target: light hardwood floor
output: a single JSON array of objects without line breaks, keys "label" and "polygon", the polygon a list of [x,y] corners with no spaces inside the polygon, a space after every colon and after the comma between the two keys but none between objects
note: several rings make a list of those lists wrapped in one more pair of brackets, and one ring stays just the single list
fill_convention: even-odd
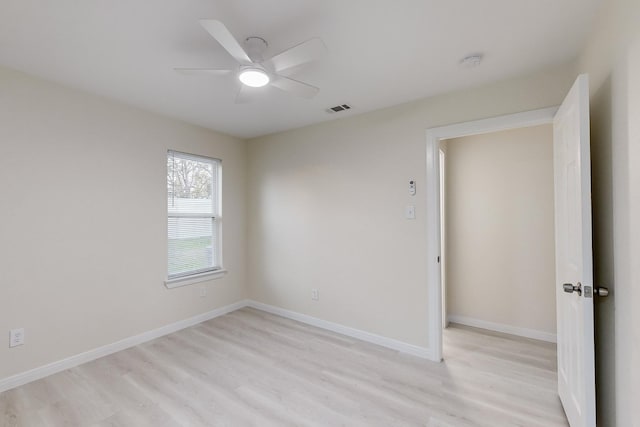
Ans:
[{"label": "light hardwood floor", "polygon": [[445,330],[445,363],[434,363],[259,311],[247,308],[0,394],[0,425],[5,426],[270,426],[543,426],[567,426],[566,420],[556,394],[555,345],[455,326]]}]

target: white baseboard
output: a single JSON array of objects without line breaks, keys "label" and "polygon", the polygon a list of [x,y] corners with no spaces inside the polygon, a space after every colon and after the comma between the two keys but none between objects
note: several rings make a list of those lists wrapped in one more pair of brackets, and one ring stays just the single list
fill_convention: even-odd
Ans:
[{"label": "white baseboard", "polygon": [[446,317],[449,322],[457,323],[463,325],[514,335],[534,339],[543,341],[557,343],[557,336],[558,335],[542,331],[524,328],[516,327],[508,325],[490,322],[482,320],[470,318],[462,316],[450,315]]},{"label": "white baseboard", "polygon": [[85,363],[108,355],[143,343],[197,324],[231,312],[247,306],[247,301],[243,300],[236,303],[221,307],[199,315],[186,319],[137,335],[63,359],[25,372],[14,375],[4,379],[0,379],[0,392],[2,392]]},{"label": "white baseboard", "polygon": [[0,392],[8,390],[91,361],[135,346],[240,309],[246,307],[250,307],[344,335],[426,359],[433,360],[432,354],[429,349],[342,325],[299,313],[250,300],[243,300],[232,304],[137,335],[103,346],[24,372],[0,380]]},{"label": "white baseboard", "polygon": [[250,307],[297,321],[334,332],[388,348],[404,353],[410,354],[425,359],[434,360],[430,349],[410,344],[364,331],[303,314],[270,305],[251,300],[246,303]]}]

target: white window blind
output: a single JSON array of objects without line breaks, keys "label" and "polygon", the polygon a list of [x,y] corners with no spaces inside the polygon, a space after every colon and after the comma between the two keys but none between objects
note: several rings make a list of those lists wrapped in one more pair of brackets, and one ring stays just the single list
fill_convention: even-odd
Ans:
[{"label": "white window blind", "polygon": [[219,160],[172,151],[168,151],[167,160],[168,247],[168,279],[174,279],[220,269],[220,237],[219,186],[220,164]]}]

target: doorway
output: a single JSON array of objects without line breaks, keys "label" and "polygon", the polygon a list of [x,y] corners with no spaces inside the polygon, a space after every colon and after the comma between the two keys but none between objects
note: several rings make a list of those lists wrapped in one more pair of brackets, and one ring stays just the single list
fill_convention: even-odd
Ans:
[{"label": "doorway", "polygon": [[[555,343],[556,337],[553,136],[553,127],[549,124],[539,125],[444,140],[440,143],[441,207],[441,268],[443,303],[443,326],[451,322],[457,327],[461,325],[528,338]],[[445,343],[444,356],[449,355]]]},{"label": "doorway", "polygon": [[443,287],[443,278],[446,278],[446,273],[442,266],[447,264],[447,260],[443,258],[443,235],[442,226],[445,215],[442,209],[443,200],[444,181],[441,177],[441,169],[443,141],[451,139],[534,126],[552,123],[557,107],[545,109],[471,122],[430,129],[427,133],[427,217],[428,240],[427,244],[428,268],[429,316],[429,339],[431,356],[432,360],[438,361],[442,360],[443,334],[443,329],[447,321],[445,299],[446,292]]}]

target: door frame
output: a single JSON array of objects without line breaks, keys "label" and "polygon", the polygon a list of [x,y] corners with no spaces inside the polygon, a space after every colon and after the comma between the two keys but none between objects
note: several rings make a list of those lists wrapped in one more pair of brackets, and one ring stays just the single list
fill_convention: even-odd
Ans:
[{"label": "door frame", "polygon": [[479,120],[431,128],[426,131],[426,190],[427,276],[428,306],[428,325],[429,359],[438,362],[442,361],[442,333],[443,329],[442,312],[442,302],[443,292],[439,259],[441,254],[440,181],[440,140],[488,133],[547,124],[552,124],[559,106],[552,107]]}]

